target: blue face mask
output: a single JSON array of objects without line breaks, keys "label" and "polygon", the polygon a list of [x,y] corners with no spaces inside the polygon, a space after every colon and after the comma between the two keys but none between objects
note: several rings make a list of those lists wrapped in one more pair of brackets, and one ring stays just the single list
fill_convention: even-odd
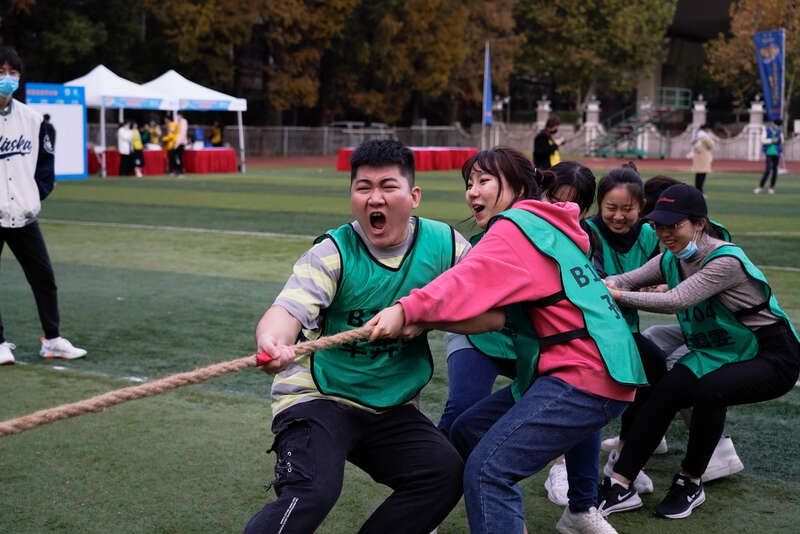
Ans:
[{"label": "blue face mask", "polygon": [[0,95],[6,97],[10,96],[18,89],[19,83],[19,79],[15,77],[9,76],[0,77]]},{"label": "blue face mask", "polygon": [[679,252],[674,255],[681,260],[688,261],[697,253],[698,247],[695,239],[693,239],[688,243],[687,243],[686,247]]}]

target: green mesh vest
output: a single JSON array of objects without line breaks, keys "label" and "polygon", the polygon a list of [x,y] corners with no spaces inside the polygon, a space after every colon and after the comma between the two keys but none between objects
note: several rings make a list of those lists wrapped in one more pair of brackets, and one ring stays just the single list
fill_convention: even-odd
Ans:
[{"label": "green mesh vest", "polygon": [[[414,289],[422,287],[453,265],[455,257],[454,229],[444,223],[418,218],[413,242],[398,268],[391,268],[379,263],[369,252],[366,245],[349,223],[327,233],[321,238],[330,237],[336,245],[341,258],[342,269],[337,292],[329,308],[325,310],[322,335],[329,335],[362,326],[379,311],[391,305]],[[311,370],[316,385],[322,393],[346,398],[375,409],[382,409],[404,404],[415,397],[432,376],[433,366],[426,334],[410,340],[390,339],[370,343],[362,341],[316,352],[312,357]]]},{"label": "green mesh vest", "polygon": [[[716,295],[678,313],[677,317],[690,351],[677,362],[688,368],[699,378],[727,364],[752,359],[758,353],[758,342],[753,331],[741,322],[739,318],[766,308],[777,317],[786,322],[797,338],[797,333],[788,317],[780,307],[763,273],[755,266],[737,245],[723,245],[711,252],[703,262],[703,266],[716,257],[731,256],[739,260],[748,276],[761,284],[764,290],[765,302],[752,308],[734,312],[725,307]],[[671,252],[666,251],[661,258],[661,270],[670,289],[676,287],[683,279],[678,260]]]},{"label": "green mesh vest", "polygon": [[[642,225],[637,241],[628,252],[622,253],[612,248],[600,231],[597,225],[590,220],[586,220],[587,224],[592,228],[602,246],[603,268],[607,276],[622,274],[638,268],[645,264],[650,258],[653,252],[657,250],[659,241],[653,229],[648,224]],[[638,311],[632,308],[622,307],[621,311],[631,331],[635,333],[639,331],[639,318]]]},{"label": "green mesh vest", "polygon": [[[635,386],[647,384],[646,378],[639,354],[629,329],[613,299],[581,250],[567,235],[544,219],[526,210],[512,208],[497,215],[491,222],[501,218],[508,219],[519,228],[535,248],[558,264],[563,290],[534,302],[523,303],[521,314],[519,309],[508,314],[507,322],[511,330],[516,332],[516,342],[526,345],[529,338],[535,338],[540,346],[562,343],[579,338],[590,338],[596,343],[610,376],[618,383]],[[545,337],[537,336],[532,329],[527,309],[552,305],[564,299],[569,300],[582,314],[586,327]],[[539,355],[539,350],[517,352],[517,377],[511,388],[517,399],[530,385],[534,378]]]}]

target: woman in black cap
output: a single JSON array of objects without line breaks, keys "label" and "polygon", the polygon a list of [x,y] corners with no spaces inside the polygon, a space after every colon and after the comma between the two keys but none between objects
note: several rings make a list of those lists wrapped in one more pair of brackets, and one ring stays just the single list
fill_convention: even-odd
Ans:
[{"label": "woman in black cap", "polygon": [[[686,454],[666,496],[656,508],[656,515],[673,519],[684,518],[706,500],[701,478],[723,430],[727,406],[759,402],[779,397],[792,389],[800,373],[800,344],[798,336],[785,312],[780,307],[765,277],[738,246],[712,237],[705,232],[708,225],[706,202],[698,189],[680,183],[665,190],[648,216],[666,250],[639,269],[605,279],[612,295],[619,304],[653,312],[676,313],[689,350],[653,388],[649,398],[639,413],[611,476],[604,479],[598,495],[599,508],[606,514],[639,508],[643,505],[631,482],[649,458],[678,410],[689,407],[694,408]],[[663,293],[637,292],[633,289],[667,283],[669,290]]]}]

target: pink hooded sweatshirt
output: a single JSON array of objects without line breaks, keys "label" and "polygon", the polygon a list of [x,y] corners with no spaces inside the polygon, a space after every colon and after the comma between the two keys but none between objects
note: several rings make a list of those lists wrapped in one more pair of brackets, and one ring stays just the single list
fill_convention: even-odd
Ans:
[{"label": "pink hooded sweatshirt", "polygon": [[[416,289],[399,301],[404,311],[406,324],[425,322],[450,322],[468,319],[492,309],[519,302],[534,301],[561,291],[563,287],[557,263],[537,250],[515,224],[508,220],[497,220],[464,259],[421,289]],[[607,398],[632,402],[636,388],[615,382],[608,374],[596,343],[588,337],[542,347],[537,370],[537,376],[551,375],[583,391]],[[533,200],[522,200],[512,207],[532,212],[562,231],[586,253],[589,248],[589,238],[579,225],[579,207],[571,202],[554,204]],[[534,330],[542,337],[586,327],[579,309],[566,299],[549,306],[531,308],[530,317]]]}]

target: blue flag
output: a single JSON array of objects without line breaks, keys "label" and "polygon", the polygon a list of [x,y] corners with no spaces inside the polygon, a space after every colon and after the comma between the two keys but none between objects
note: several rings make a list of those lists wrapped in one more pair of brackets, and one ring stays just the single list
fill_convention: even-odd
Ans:
[{"label": "blue flag", "polygon": [[767,119],[772,121],[782,118],[783,110],[783,103],[785,63],[785,29],[778,29],[754,34],[753,38],[757,63],[764,97]]},{"label": "blue flag", "polygon": [[491,80],[490,53],[489,42],[486,40],[485,49],[485,65],[483,85],[483,119],[482,124],[487,125],[493,125],[492,110],[492,95]]}]

